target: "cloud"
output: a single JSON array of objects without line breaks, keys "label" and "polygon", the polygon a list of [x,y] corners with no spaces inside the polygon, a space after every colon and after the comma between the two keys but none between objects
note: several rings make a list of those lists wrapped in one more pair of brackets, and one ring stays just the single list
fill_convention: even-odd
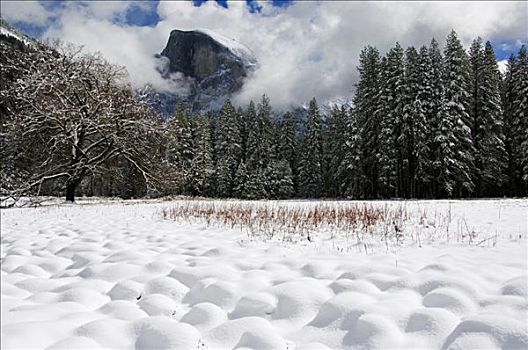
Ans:
[{"label": "cloud", "polygon": [[298,2],[284,9],[270,6],[267,2],[260,3],[263,7],[260,15],[250,15],[244,5],[229,3],[230,9],[226,10],[211,2],[199,8],[176,2],[160,3],[158,10],[163,21],[157,26],[167,32],[170,28],[177,27],[191,29],[204,26],[236,39],[250,47],[256,53],[260,64],[259,69],[245,85],[237,101],[246,102],[250,99],[258,99],[262,93],[269,94],[274,105],[285,106],[291,103],[302,103],[314,96],[323,101],[339,98],[350,98],[358,77],[356,66],[361,48],[368,44],[375,45],[383,52],[399,40],[403,46],[428,44],[431,38],[436,37],[441,43],[453,27],[467,47],[478,34],[485,39],[496,37],[520,38],[526,33],[524,25],[527,21],[525,3],[461,2],[355,2]]},{"label": "cloud", "polygon": [[[56,37],[85,45],[87,49],[100,51],[111,60],[127,66],[135,84],[149,82],[160,85],[166,84],[159,79],[152,55],[162,51],[172,29],[206,28],[235,39],[249,47],[257,56],[259,67],[247,82],[235,101],[243,105],[251,99],[258,100],[263,93],[268,94],[276,108],[303,103],[315,95],[320,101],[351,98],[358,75],[356,68],[360,49],[368,44],[377,46],[382,53],[398,41],[404,46],[428,44],[433,35],[441,44],[450,30],[455,28],[466,48],[477,35],[487,40],[527,42],[528,20],[527,2],[332,2],[298,1],[287,7],[275,7],[266,1],[259,1],[260,13],[251,13],[243,1],[230,1],[227,9],[210,0],[197,8],[190,2],[169,2],[159,2],[157,10],[160,20],[154,27],[128,26],[122,19],[132,6],[143,6],[137,2],[90,2],[85,5],[68,2],[57,16],[56,25],[48,30],[45,37]],[[175,88],[173,84],[164,88]]]},{"label": "cloud", "polygon": [[70,3],[63,9],[57,25],[50,27],[43,37],[48,38],[59,38],[64,41],[82,45],[87,52],[101,52],[105,58],[114,63],[125,66],[130,74],[131,82],[135,87],[141,87],[148,83],[160,91],[168,91],[179,93],[186,91],[188,84],[183,80],[175,76],[172,80],[163,79],[157,69],[161,62],[153,56],[160,51],[160,44],[166,39],[161,39],[161,35],[150,27],[131,26],[121,23],[115,23],[116,18],[122,18],[132,6],[138,6],[139,3],[121,2],[90,2],[86,4]]},{"label": "cloud", "polygon": [[47,24],[47,22],[51,15],[42,4],[37,1],[25,1],[21,3],[20,1],[8,1],[2,0],[1,5],[1,14],[6,20],[13,23],[20,22],[30,23],[35,26],[43,26]]},{"label": "cloud", "polygon": [[497,62],[499,70],[502,74],[505,74],[508,68],[508,59],[504,59]]}]

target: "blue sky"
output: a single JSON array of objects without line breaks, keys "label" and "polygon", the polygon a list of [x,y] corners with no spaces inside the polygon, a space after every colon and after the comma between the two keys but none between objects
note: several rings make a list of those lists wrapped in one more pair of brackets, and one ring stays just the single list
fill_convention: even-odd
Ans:
[{"label": "blue sky", "polygon": [[12,2],[1,0],[3,18],[28,35],[44,39],[56,38],[84,46],[86,51],[99,51],[111,61],[125,65],[130,74],[132,83],[142,86],[146,83],[162,85],[152,57],[163,50],[171,29],[206,29],[235,40],[251,49],[258,61],[258,68],[247,82],[239,96],[241,103],[250,99],[257,100],[264,92],[277,104],[303,103],[315,96],[323,100],[346,99],[350,97],[358,77],[357,66],[359,53],[365,45],[374,45],[383,53],[398,41],[405,47],[412,45],[416,47],[427,44],[433,36],[442,44],[451,29],[455,29],[467,49],[476,36],[491,41],[499,61],[506,59],[528,41],[528,2],[466,2],[450,1],[446,2],[336,1],[249,0],[245,1],[214,0],[174,1],[69,1],[57,0]]},{"label": "blue sky", "polygon": [[[151,0],[145,2],[146,7],[131,7],[127,12],[124,21],[125,24],[139,26],[153,26],[157,24],[160,19],[156,10],[160,1],[161,0]],[[26,22],[15,22],[14,25],[25,33],[31,36],[38,37],[45,31],[46,26],[33,25],[33,24]],[[56,11],[60,9],[67,0],[38,0],[47,10]],[[194,6],[199,7],[208,1],[213,1],[225,8],[228,9],[228,2],[225,0],[192,0]],[[248,8],[250,12],[258,14],[262,7],[254,0],[245,0]],[[293,4],[293,0],[271,0],[272,5],[279,8],[285,8]]]},{"label": "blue sky", "polygon": [[[156,26],[160,20],[157,10],[159,0],[144,1],[141,6],[133,6],[128,9],[124,17],[117,17],[113,19],[114,23],[125,25],[140,26]],[[508,59],[511,54],[517,52],[519,48],[518,39],[514,38],[503,38],[492,38],[491,40],[498,60]],[[24,22],[20,21],[12,23],[17,28],[27,34],[34,37],[39,37],[43,35],[50,25],[53,25],[57,19],[51,16],[49,22],[44,25],[35,24],[30,22]],[[52,12],[59,11],[68,0],[38,0],[43,7]],[[246,5],[250,13],[257,15],[261,12],[262,7],[256,0],[246,0]],[[199,7],[209,1],[213,1],[224,8],[229,10],[228,0],[191,0],[195,7]],[[278,8],[286,8],[294,4],[294,0],[270,0],[271,5]]]}]

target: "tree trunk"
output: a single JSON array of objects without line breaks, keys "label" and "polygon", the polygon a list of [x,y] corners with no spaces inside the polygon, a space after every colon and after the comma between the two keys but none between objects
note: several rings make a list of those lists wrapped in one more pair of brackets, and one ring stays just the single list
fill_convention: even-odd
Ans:
[{"label": "tree trunk", "polygon": [[75,198],[75,190],[77,186],[78,182],[76,181],[67,181],[66,186],[66,201],[73,202],[74,202]]}]

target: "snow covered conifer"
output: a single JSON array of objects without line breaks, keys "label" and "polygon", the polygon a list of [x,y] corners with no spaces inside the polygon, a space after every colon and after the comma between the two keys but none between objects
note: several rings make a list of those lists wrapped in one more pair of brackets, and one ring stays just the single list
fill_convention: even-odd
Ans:
[{"label": "snow covered conifer", "polygon": [[471,47],[472,82],[472,133],[475,150],[475,179],[477,196],[490,195],[496,195],[498,188],[504,183],[503,172],[506,162],[506,156],[504,140],[500,88],[501,79],[495,55],[490,42],[486,43],[483,49],[481,43],[478,38]]},{"label": "snow covered conifer", "polygon": [[324,159],[323,163],[324,167],[324,191],[326,196],[334,198],[342,196],[340,189],[340,185],[343,181],[339,176],[338,170],[344,158],[344,145],[346,138],[347,113],[344,106],[339,107],[335,106],[326,120],[326,127],[323,132],[323,155]]},{"label": "snow covered conifer", "polygon": [[435,95],[433,89],[433,76],[432,61],[429,54],[429,50],[426,46],[422,46],[419,53],[417,64],[417,76],[416,97],[414,102],[413,121],[413,129],[415,144],[412,152],[415,160],[414,177],[413,182],[415,183],[412,193],[412,197],[423,197],[427,192],[431,196],[431,187],[434,174],[433,165],[433,161],[431,158],[432,141],[434,136],[432,126],[436,118]]},{"label": "snow covered conifer", "polygon": [[362,192],[360,187],[362,182],[361,155],[361,135],[359,131],[357,116],[355,108],[352,108],[347,115],[344,135],[343,154],[343,159],[337,170],[337,175],[340,180],[339,185],[339,192],[343,197],[356,198],[362,196]]},{"label": "snow covered conifer", "polygon": [[403,189],[402,181],[403,175],[403,157],[401,141],[402,123],[403,111],[404,103],[403,99],[405,95],[403,50],[398,42],[394,47],[390,49],[385,58],[381,73],[381,82],[379,100],[379,107],[377,111],[381,126],[379,148],[380,146],[380,184],[383,196],[401,196]]},{"label": "snow covered conifer", "polygon": [[366,198],[377,198],[379,194],[379,149],[380,125],[379,114],[375,112],[379,107],[378,100],[379,96],[380,72],[380,56],[378,51],[375,47],[368,46],[361,51],[358,68],[360,75],[356,90],[354,101],[357,120],[358,131],[360,134],[360,158],[362,174],[362,183],[360,187],[362,192],[362,196]]},{"label": "snow covered conifer", "polygon": [[298,155],[298,143],[295,125],[292,114],[288,112],[282,117],[281,125],[279,129],[280,145],[280,158],[287,161],[290,168],[292,174],[292,178],[294,189],[295,194],[297,190],[297,177]]},{"label": "snow covered conifer", "polygon": [[318,104],[314,97],[310,102],[304,137],[302,143],[299,168],[299,192],[301,196],[308,198],[315,198],[321,195],[323,189],[322,166],[321,168],[322,158],[321,120]]},{"label": "snow covered conifer", "polygon": [[190,188],[192,194],[202,196],[211,195],[214,181],[214,146],[211,137],[211,120],[206,116],[199,116],[196,121],[194,145],[194,155],[191,166],[191,179]]},{"label": "snow covered conifer", "polygon": [[512,109],[513,130],[514,130],[516,141],[520,146],[520,158],[523,174],[524,186],[526,187],[528,183],[528,58],[527,49],[524,44],[519,51],[515,65],[515,68],[513,74],[513,87],[515,100],[513,100]]},{"label": "snow covered conifer", "polygon": [[247,171],[246,166],[244,162],[240,162],[240,163],[235,174],[234,181],[233,195],[239,198],[245,199],[252,198],[248,190],[249,181],[249,177]]},{"label": "snow covered conifer", "polygon": [[228,197],[233,195],[234,178],[241,158],[242,149],[241,148],[241,138],[239,126],[239,118],[236,111],[230,101],[226,100],[221,110],[216,132],[216,151],[217,157],[216,162],[217,192],[220,197]]},{"label": "snow covered conifer", "polygon": [[191,185],[191,165],[193,158],[193,149],[194,147],[191,127],[188,112],[183,104],[177,104],[174,115],[169,122],[169,141],[167,147],[167,159],[175,168],[177,172],[181,174],[183,180],[178,193],[188,193],[190,190],[189,186]]},{"label": "snow covered conifer", "polygon": [[438,146],[436,158],[440,165],[439,183],[446,195],[450,196],[454,195],[462,196],[473,192],[474,188],[473,176],[474,149],[471,137],[471,130],[468,124],[470,119],[468,112],[470,103],[469,86],[469,69],[467,56],[457,36],[456,32],[452,31],[448,36],[446,46],[444,50],[444,102],[436,137]]},{"label": "snow covered conifer", "polygon": [[433,38],[430,43],[429,48],[429,56],[431,60],[431,89],[432,97],[431,114],[429,117],[429,126],[430,134],[429,138],[430,142],[429,151],[429,158],[431,161],[431,167],[432,181],[429,189],[428,190],[430,196],[440,196],[438,179],[441,169],[441,160],[437,158],[439,145],[436,139],[436,136],[439,132],[441,112],[444,100],[443,71],[443,57],[437,41]]}]

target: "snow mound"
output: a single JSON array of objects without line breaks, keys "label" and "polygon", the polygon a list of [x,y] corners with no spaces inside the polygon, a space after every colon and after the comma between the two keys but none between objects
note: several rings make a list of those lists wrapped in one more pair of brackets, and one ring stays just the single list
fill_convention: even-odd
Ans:
[{"label": "snow mound", "polygon": [[495,348],[508,349],[524,349],[528,348],[528,340],[527,325],[525,322],[521,322],[497,315],[479,315],[462,320],[447,338],[443,347],[445,349],[453,349],[474,348],[491,345]]},{"label": "snow mound", "polygon": [[141,296],[143,290],[143,286],[138,282],[131,280],[126,280],[117,283],[108,293],[108,294],[112,300],[138,300]]},{"label": "snow mound", "polygon": [[145,285],[144,290],[145,294],[163,294],[167,296],[176,301],[180,302],[190,289],[181,283],[177,280],[173,278],[167,277],[159,277],[148,281]]},{"label": "snow mound", "polygon": [[74,336],[60,341],[46,348],[46,350],[66,350],[77,349],[82,350],[103,349],[97,342],[90,338],[86,337]]},{"label": "snow mound", "polygon": [[[279,241],[249,240],[245,232],[196,224],[159,220],[158,212],[169,204],[163,202],[107,203],[4,210],[0,212],[2,228],[0,279],[2,349],[374,349],[528,349],[527,244],[524,219],[528,206],[526,200],[487,200],[483,201],[410,201],[406,203],[409,212],[451,212],[455,217],[463,215],[468,226],[501,233],[496,245],[480,246],[457,242],[417,245],[405,244],[388,250],[384,244],[372,241],[367,254],[363,249],[339,250],[323,239],[297,244]],[[276,205],[309,206],[314,202],[288,201]],[[374,202],[370,205],[391,206],[393,202]],[[324,236],[326,232],[314,232],[313,237]],[[342,205],[337,202],[325,202],[329,205]]]},{"label": "snow mound", "polygon": [[170,316],[175,314],[178,304],[174,300],[167,296],[162,294],[151,294],[142,298],[138,303],[142,310],[144,310],[148,315],[153,316],[161,315]]},{"label": "snow mound", "polygon": [[162,317],[150,317],[139,321],[134,325],[139,335],[135,343],[135,349],[139,350],[164,349],[197,349],[201,343],[200,333],[195,328],[188,324],[182,323]]},{"label": "snow mound", "polygon": [[201,303],[195,305],[182,317],[180,321],[192,325],[201,331],[209,330],[225,322],[227,319],[225,312],[221,308],[214,304],[208,303]]}]

